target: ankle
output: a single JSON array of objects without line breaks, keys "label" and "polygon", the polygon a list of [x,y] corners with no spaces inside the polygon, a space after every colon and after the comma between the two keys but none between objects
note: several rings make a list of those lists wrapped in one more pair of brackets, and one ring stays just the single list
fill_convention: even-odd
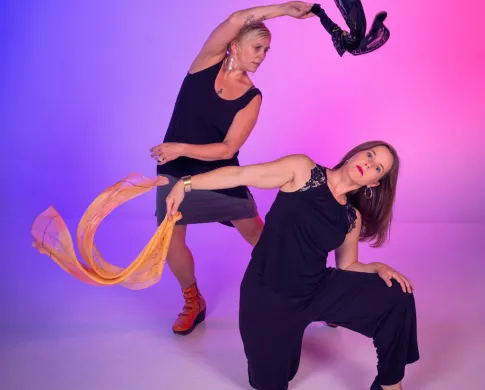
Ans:
[{"label": "ankle", "polygon": [[196,285],[197,282],[196,282],[195,278],[188,278],[182,281],[179,281],[180,285],[182,289],[187,289],[195,285]]}]

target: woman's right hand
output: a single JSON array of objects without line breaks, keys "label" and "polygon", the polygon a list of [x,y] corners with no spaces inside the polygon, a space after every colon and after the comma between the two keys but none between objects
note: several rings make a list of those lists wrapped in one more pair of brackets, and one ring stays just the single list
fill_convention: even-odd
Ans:
[{"label": "woman's right hand", "polygon": [[304,19],[315,16],[314,14],[310,12],[313,5],[312,3],[308,3],[299,1],[291,1],[283,4],[283,8],[286,15],[299,19]]},{"label": "woman's right hand", "polygon": [[170,222],[173,217],[178,211],[178,209],[185,196],[184,185],[182,180],[179,180],[173,187],[166,199],[166,205],[167,217]]}]

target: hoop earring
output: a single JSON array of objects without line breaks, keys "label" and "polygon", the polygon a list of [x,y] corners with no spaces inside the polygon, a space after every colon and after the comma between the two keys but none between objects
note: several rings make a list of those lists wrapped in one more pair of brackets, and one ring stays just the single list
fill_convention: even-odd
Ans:
[{"label": "hoop earring", "polygon": [[[371,188],[369,187],[367,187],[364,192],[364,195],[366,199],[371,199],[373,196],[373,192]],[[371,191],[370,192],[370,195],[367,195],[367,190]]]}]

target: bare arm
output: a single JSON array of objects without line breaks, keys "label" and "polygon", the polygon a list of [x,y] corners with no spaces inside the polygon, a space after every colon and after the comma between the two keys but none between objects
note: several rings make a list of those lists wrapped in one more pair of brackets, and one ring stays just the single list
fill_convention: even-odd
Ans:
[{"label": "bare arm", "polygon": [[[232,188],[245,185],[265,189],[281,188],[281,190],[289,192],[296,190],[304,185],[311,175],[311,168],[316,165],[309,157],[302,155],[290,155],[271,162],[244,166],[230,166],[221,168],[205,173],[196,175],[191,178],[191,188],[194,190],[212,190]],[[183,200],[185,195],[183,181],[179,181],[172,189],[166,200],[169,219],[176,213],[180,204]]]},{"label": "bare arm", "polygon": [[343,244],[335,251],[335,256],[337,268],[349,271],[368,273],[375,273],[379,275],[390,288],[392,284],[391,278],[395,280],[400,284],[403,291],[404,292],[412,293],[414,289],[413,285],[406,277],[387,265],[382,263],[376,262],[365,264],[358,261],[358,240],[362,225],[362,219],[360,213],[356,210],[357,215],[356,226],[347,236]]},{"label": "bare arm", "polygon": [[195,190],[211,190],[231,188],[239,186],[250,186],[263,189],[272,189],[279,188],[290,192],[295,183],[303,185],[302,178],[306,172],[310,173],[311,166],[316,165],[311,159],[303,155],[290,155],[270,162],[244,166],[224,167],[202,174],[196,175],[191,178],[191,187]]},{"label": "bare arm", "polygon": [[205,68],[210,64],[220,61],[225,55],[228,45],[237,35],[241,29],[247,24],[287,15],[299,18],[303,18],[311,9],[312,4],[297,1],[275,5],[256,7],[238,11],[232,14],[212,31],[190,68],[189,72],[194,73]]},{"label": "bare arm", "polygon": [[241,148],[248,138],[252,131],[257,121],[261,105],[261,96],[257,95],[246,107],[237,113],[233,121],[223,142],[203,145],[185,144],[181,145],[182,151],[180,155],[204,161],[213,161],[218,160],[231,159],[236,152]]},{"label": "bare arm", "polygon": [[337,268],[350,271],[372,273],[376,273],[380,263],[373,263],[365,264],[358,261],[358,243],[360,233],[362,226],[362,219],[359,211],[356,209],[357,218],[355,222],[356,226],[352,230],[346,237],[344,242],[335,252],[335,259]]}]

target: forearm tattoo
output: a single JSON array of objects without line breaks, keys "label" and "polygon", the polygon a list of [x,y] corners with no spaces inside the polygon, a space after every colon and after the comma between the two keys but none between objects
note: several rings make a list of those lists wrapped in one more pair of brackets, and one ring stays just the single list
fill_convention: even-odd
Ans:
[{"label": "forearm tattoo", "polygon": [[265,20],[266,18],[266,16],[263,16],[258,19],[255,19],[254,15],[249,15],[246,19],[246,20],[244,24],[245,26],[254,23],[259,23]]}]

